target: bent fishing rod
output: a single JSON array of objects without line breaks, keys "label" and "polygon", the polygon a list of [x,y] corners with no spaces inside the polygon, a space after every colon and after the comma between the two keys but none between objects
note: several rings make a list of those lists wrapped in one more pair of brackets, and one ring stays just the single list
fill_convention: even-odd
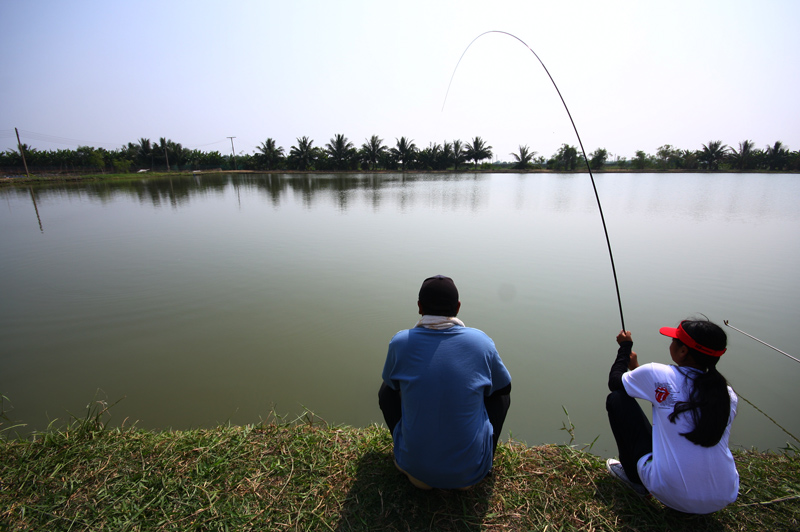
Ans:
[{"label": "bent fishing rod", "polygon": [[454,70],[449,83],[442,108],[443,112],[452,82],[459,65],[464,56],[473,43],[483,36],[492,33],[502,34],[513,38],[525,46],[534,56],[542,67],[552,83],[566,111],[575,133],[590,177],[601,219],[606,240],[612,269],[618,303],[622,329],[625,330],[624,319],[617,275],[607,228],[598,192],[588,159],[579,133],[571,114],[565,101],[553,78],[541,59],[531,47],[520,38],[508,32],[497,30],[491,30],[478,35],[466,48],[459,59]]}]

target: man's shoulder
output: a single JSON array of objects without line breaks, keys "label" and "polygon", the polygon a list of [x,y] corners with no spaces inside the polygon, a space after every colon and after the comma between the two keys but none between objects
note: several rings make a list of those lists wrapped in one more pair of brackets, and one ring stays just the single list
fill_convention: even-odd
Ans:
[{"label": "man's shoulder", "polygon": [[463,342],[467,342],[472,346],[476,348],[493,352],[497,351],[494,340],[482,330],[470,327],[459,327],[457,331],[454,331]]},{"label": "man's shoulder", "polygon": [[471,327],[456,325],[452,327],[444,329],[434,329],[422,327],[415,327],[398,331],[392,338],[405,338],[415,334],[453,334],[468,335],[478,337],[482,337],[492,340],[483,330]]},{"label": "man's shoulder", "polygon": [[480,329],[472,327],[460,327],[459,329],[466,334],[470,334],[475,336],[487,338],[487,339],[491,340],[491,337],[486,333]]},{"label": "man's shoulder", "polygon": [[411,331],[411,329],[403,329],[394,334],[391,340],[393,342],[397,341],[401,341],[408,338],[409,335]]},{"label": "man's shoulder", "polygon": [[408,329],[404,329],[399,331],[392,337],[392,341],[406,339],[415,334],[425,335],[430,334],[442,334],[446,335],[451,334],[464,335],[476,338],[480,338],[492,341],[491,337],[483,331],[476,328],[456,325],[450,328],[444,329],[430,329],[423,327],[416,327]]}]

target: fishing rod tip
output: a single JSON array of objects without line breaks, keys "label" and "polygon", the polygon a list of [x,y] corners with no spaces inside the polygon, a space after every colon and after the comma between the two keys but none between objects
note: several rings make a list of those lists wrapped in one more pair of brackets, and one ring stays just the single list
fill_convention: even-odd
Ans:
[{"label": "fishing rod tip", "polygon": [[723,322],[727,327],[729,324],[728,320],[723,320]]}]

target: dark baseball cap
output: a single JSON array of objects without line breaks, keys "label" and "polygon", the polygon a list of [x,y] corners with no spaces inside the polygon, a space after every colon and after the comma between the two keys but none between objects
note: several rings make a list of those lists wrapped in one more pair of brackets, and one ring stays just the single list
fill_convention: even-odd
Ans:
[{"label": "dark baseball cap", "polygon": [[459,304],[459,294],[454,282],[451,278],[441,275],[437,275],[424,280],[419,292],[418,300],[425,314],[445,316],[451,317],[457,315]]}]

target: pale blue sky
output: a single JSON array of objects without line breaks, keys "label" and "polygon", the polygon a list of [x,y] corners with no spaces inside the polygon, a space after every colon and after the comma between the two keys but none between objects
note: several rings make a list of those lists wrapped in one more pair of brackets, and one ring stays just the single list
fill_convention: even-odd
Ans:
[{"label": "pale blue sky", "polygon": [[525,47],[510,37],[491,33],[477,40],[463,58],[442,111],[450,76],[465,47],[481,33],[494,29],[513,33],[537,52],[558,84],[579,130],[587,153],[604,146],[612,154],[631,158],[638,149],[654,154],[663,143],[690,150],[715,139],[732,146],[748,138],[761,147],[780,139],[793,150],[800,149],[800,3],[794,0],[724,1],[709,0],[637,1],[560,0],[428,1],[282,0],[243,1],[42,1],[0,0],[0,150],[15,148],[14,127],[20,128],[24,142],[42,150],[74,148],[81,144],[116,148],[139,139],[167,137],[187,147],[230,154],[230,135],[238,152],[251,153],[269,136],[288,152],[299,136],[308,136],[320,147],[340,132],[358,147],[374,133],[392,147],[401,135],[413,139],[418,147],[479,135],[493,147],[496,159],[508,161],[521,143],[548,157],[563,143],[578,144],[566,113],[543,69]]}]

